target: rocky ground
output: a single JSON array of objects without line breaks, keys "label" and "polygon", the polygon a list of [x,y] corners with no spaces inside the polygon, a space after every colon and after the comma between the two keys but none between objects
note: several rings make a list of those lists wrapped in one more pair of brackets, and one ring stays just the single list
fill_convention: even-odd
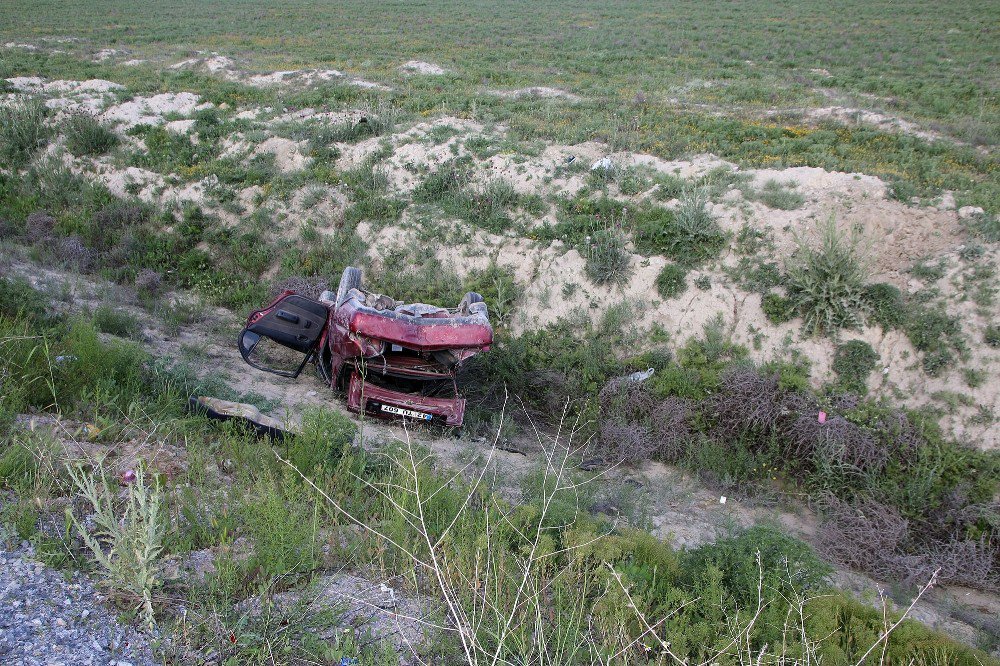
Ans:
[{"label": "rocky ground", "polygon": [[153,665],[150,636],[143,634],[128,624],[121,623],[102,601],[100,593],[85,575],[75,572],[67,576],[34,560],[34,552],[29,544],[23,543],[14,550],[0,550],[0,661],[10,666],[126,666]]}]

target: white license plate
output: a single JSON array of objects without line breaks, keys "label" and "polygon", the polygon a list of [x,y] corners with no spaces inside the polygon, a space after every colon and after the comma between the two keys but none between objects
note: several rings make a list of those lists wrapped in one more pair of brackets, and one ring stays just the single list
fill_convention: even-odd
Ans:
[{"label": "white license plate", "polygon": [[388,405],[381,405],[381,411],[394,414],[428,421],[432,420],[432,415],[412,410],[397,407]]}]

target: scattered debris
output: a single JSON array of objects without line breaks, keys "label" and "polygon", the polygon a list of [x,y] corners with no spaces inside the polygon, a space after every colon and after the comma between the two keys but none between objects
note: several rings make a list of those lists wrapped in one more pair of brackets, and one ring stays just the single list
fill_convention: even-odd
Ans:
[{"label": "scattered debris", "polygon": [[604,157],[593,163],[591,167],[591,171],[598,171],[613,172],[615,169],[615,165],[613,161],[610,157]]}]

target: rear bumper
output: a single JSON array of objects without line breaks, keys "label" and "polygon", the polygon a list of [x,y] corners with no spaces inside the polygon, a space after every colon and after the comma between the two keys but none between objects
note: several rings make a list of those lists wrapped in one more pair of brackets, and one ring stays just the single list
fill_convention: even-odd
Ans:
[{"label": "rear bumper", "polygon": [[399,418],[395,415],[382,410],[383,405],[432,415],[432,422],[455,427],[462,426],[466,402],[465,398],[433,398],[395,391],[376,386],[371,383],[365,383],[357,371],[351,374],[347,395],[347,405],[349,410],[358,413],[363,413],[384,418]]}]

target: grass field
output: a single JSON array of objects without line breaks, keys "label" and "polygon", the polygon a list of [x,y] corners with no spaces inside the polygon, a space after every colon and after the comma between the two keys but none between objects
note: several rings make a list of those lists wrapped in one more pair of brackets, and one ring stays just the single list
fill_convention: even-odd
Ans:
[{"label": "grass field", "polygon": [[366,74],[392,76],[398,64],[415,57],[455,69],[441,101],[446,104],[448,93],[465,93],[478,86],[552,85],[618,105],[630,103],[637,93],[667,97],[696,79],[717,84],[691,95],[692,101],[754,108],[816,102],[818,87],[882,97],[889,107],[917,117],[995,129],[998,117],[996,48],[1000,9],[990,3],[963,1],[945,4],[929,2],[729,2],[508,2],[290,2],[267,4],[234,1],[203,2],[159,1],[154,11],[144,2],[30,3],[3,1],[0,35],[14,41],[54,35],[78,36],[105,45],[133,47],[141,51],[200,49],[247,57],[260,69],[327,66]]}]

